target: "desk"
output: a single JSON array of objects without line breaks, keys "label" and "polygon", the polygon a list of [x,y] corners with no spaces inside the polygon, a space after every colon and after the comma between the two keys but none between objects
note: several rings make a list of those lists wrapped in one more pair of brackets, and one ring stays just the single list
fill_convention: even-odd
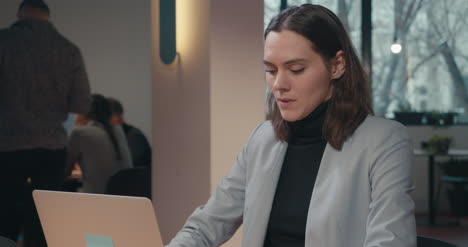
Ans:
[{"label": "desk", "polygon": [[459,157],[468,157],[468,149],[450,149],[447,154],[436,154],[427,152],[421,149],[415,149],[413,153],[416,156],[428,156],[428,167],[429,165],[428,174],[428,195],[429,217],[429,225],[434,227],[435,223],[436,214],[435,210],[434,193],[434,183],[435,177],[434,173],[435,165],[435,157],[446,157],[450,158]]}]

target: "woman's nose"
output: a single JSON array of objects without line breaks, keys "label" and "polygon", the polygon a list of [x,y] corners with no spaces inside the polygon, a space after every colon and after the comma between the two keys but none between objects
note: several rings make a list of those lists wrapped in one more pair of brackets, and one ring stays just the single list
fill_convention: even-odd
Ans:
[{"label": "woman's nose", "polygon": [[289,90],[290,86],[289,81],[286,74],[283,72],[278,72],[273,84],[273,90],[285,91]]}]

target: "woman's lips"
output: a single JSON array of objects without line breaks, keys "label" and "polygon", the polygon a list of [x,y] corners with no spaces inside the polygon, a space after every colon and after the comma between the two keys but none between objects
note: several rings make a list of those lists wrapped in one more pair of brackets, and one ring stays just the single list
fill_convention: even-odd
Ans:
[{"label": "woman's lips", "polygon": [[282,108],[286,108],[291,106],[295,101],[296,100],[284,98],[279,98],[276,100],[279,107]]}]

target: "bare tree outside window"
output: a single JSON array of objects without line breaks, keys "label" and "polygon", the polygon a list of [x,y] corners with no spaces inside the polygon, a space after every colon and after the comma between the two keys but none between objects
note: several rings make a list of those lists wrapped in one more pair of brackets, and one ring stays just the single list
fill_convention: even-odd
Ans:
[{"label": "bare tree outside window", "polygon": [[[392,1],[375,1],[373,8],[374,21],[373,26],[373,63],[373,92],[375,109],[377,114],[389,117],[396,111],[427,111],[464,113],[465,121],[468,108],[468,93],[467,89],[468,61],[467,50],[468,34],[466,30],[468,5],[464,1],[454,0],[435,1],[423,0],[406,1],[402,0]],[[389,47],[395,41],[401,43],[402,51],[398,54],[391,53]]]}]

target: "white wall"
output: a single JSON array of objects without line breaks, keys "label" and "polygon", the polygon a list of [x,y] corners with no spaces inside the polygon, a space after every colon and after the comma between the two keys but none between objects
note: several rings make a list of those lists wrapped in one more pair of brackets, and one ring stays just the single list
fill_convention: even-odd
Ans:
[{"label": "white wall", "polygon": [[[239,0],[177,0],[177,50],[180,55],[178,60],[171,66],[162,65],[159,56],[159,0],[152,0],[153,38],[153,121],[154,125],[153,142],[157,155],[153,164],[155,181],[153,185],[156,211],[161,224],[161,231],[165,242],[169,241],[182,226],[187,218],[197,206],[205,203],[215,186],[231,167],[237,154],[245,143],[251,131],[264,119],[264,80],[262,60],[263,56],[262,34],[263,28],[263,1]],[[238,235],[223,246],[240,246],[240,236]]]},{"label": "white wall", "polygon": [[206,202],[210,192],[210,118],[209,106],[210,102],[209,81],[210,64],[209,59],[209,0],[177,0],[177,43],[176,47],[180,56],[173,66],[167,66],[162,63],[159,57],[159,0],[152,0],[153,86],[153,121],[154,125],[153,136],[153,149],[157,154],[153,160],[153,194],[156,212],[160,225],[161,233],[165,242],[169,241],[182,226],[186,219],[196,207]]},{"label": "white wall", "polygon": [[254,127],[264,119],[264,97],[263,93],[265,86],[263,73],[264,69],[263,62],[263,23],[263,18],[263,1],[248,1],[248,9],[241,1],[213,0],[211,4],[210,39],[210,78],[211,102],[210,107],[211,113],[211,145],[212,149],[211,158],[212,165],[211,188],[213,192],[218,182],[229,170],[234,158],[241,149]]},{"label": "white wall", "polygon": [[[59,31],[78,46],[82,51],[89,77],[92,91],[107,96],[111,96],[120,99],[125,109],[125,116],[128,122],[140,128],[146,135],[151,142],[151,129],[151,79],[150,2],[146,1],[108,0],[81,0],[77,1],[67,0],[45,0],[51,11],[51,20]],[[18,6],[21,1],[8,0],[1,3],[0,12],[0,27],[6,27],[12,24],[16,19],[16,14]]]}]

